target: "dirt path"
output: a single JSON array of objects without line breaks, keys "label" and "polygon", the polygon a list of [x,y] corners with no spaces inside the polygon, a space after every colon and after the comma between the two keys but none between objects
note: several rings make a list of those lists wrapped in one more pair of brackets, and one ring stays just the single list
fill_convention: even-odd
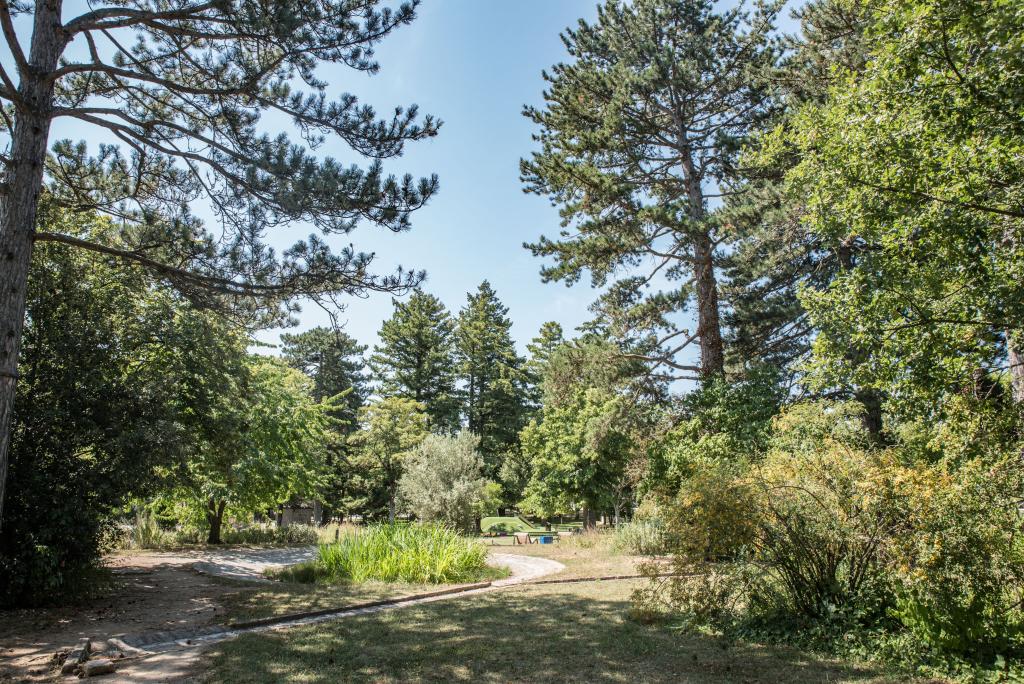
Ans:
[{"label": "dirt path", "polygon": [[[145,644],[146,656],[121,662],[116,674],[102,678],[106,682],[149,682],[186,681],[195,670],[202,646],[234,637],[242,632],[218,627],[225,614],[219,603],[224,597],[263,582],[265,568],[290,564],[312,557],[316,549],[241,549],[134,555],[111,559],[121,586],[104,600],[53,613],[32,612],[34,623],[7,619],[0,631],[3,661],[0,665],[0,681],[52,681],[51,654],[85,636],[95,639],[152,634],[169,636],[167,641]],[[394,609],[486,591],[491,591],[561,571],[565,566],[549,559],[505,553],[492,553],[488,563],[509,567],[512,576],[493,583],[491,587],[450,595],[405,600],[386,605],[363,608],[257,628],[249,631],[264,631]],[[236,580],[238,584],[226,583],[217,578]]]},{"label": "dirt path", "polygon": [[110,557],[107,564],[112,568],[115,586],[98,597],[44,610],[0,611],[0,681],[44,681],[48,679],[50,660],[57,649],[72,646],[85,637],[98,639],[147,631],[198,628],[222,622],[226,614],[222,600],[228,596],[246,590],[244,585],[228,583],[193,572],[190,567],[197,559],[191,554],[156,554],[144,553]]},{"label": "dirt path", "polygon": [[[392,610],[439,601],[450,600],[498,590],[565,570],[564,564],[546,558],[494,552],[487,561],[492,565],[508,567],[511,572],[509,577],[492,583],[487,587],[432,597],[402,599],[383,605],[347,610],[329,614],[295,619],[285,622],[242,630],[227,630],[212,634],[202,635],[186,640],[178,640],[145,645],[148,655],[123,664],[114,675],[103,680],[116,683],[185,681],[196,670],[204,648],[212,644],[239,636],[243,633],[266,632]],[[262,568],[280,563],[278,556],[268,554],[249,557],[246,562],[251,566],[248,571],[262,575]],[[216,573],[230,573],[223,576],[237,576],[237,563],[229,558],[203,566],[205,571]]]}]

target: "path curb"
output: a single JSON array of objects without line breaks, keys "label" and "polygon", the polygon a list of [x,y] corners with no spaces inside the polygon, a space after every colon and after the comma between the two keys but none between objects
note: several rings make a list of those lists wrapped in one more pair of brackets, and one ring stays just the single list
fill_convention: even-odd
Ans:
[{"label": "path curb", "polygon": [[590,577],[570,578],[541,579],[523,582],[523,584],[531,585],[560,584],[590,582],[620,580],[668,577],[691,576],[691,574],[681,573],[658,573],[653,575],[648,574],[611,575],[607,576]]},{"label": "path curb", "polygon": [[455,594],[491,587],[493,582],[488,581],[479,583],[465,584],[434,591],[407,595],[388,599],[384,599],[310,611],[306,611],[247,621],[227,623],[226,627],[230,630],[241,630],[273,625],[298,620],[366,609]]}]

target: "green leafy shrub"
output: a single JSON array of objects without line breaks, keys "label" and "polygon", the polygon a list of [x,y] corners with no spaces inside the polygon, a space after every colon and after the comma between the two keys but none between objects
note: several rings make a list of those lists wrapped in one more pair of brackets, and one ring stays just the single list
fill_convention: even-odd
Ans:
[{"label": "green leafy shrub", "polygon": [[[191,394],[189,369],[195,366],[196,351],[208,345],[197,323],[208,317],[187,307],[136,269],[113,268],[102,258],[61,245],[39,244],[31,262],[16,398],[12,420],[0,550],[0,606],[32,606],[80,596],[97,577],[104,533],[112,516],[121,510],[130,496],[144,496],[160,482],[160,470],[181,461],[186,440],[182,399]],[[62,212],[44,201],[39,218],[40,230],[103,241],[113,228],[109,221],[87,212]],[[195,404],[190,412],[202,414],[204,407]]]},{"label": "green leafy shrub", "polygon": [[1019,455],[1013,454],[991,465],[977,459],[952,470],[944,466],[914,469],[904,483],[908,502],[905,532],[893,539],[892,552],[898,585],[895,614],[913,634],[938,650],[984,659],[1021,649],[1024,630],[1024,529],[1019,508],[1019,494],[1024,488]]},{"label": "green leafy shrub", "polygon": [[381,525],[345,532],[336,543],[320,545],[317,559],[280,571],[276,577],[293,581],[315,581],[333,583],[377,581],[434,584],[472,582],[495,576],[495,571],[486,565],[486,548],[480,543],[462,536],[450,528],[429,524],[410,525]]},{"label": "green leafy shrub", "polygon": [[891,455],[866,449],[859,433],[859,405],[823,404],[798,405],[775,419],[770,450],[762,463],[753,467],[721,461],[710,463],[684,480],[669,512],[674,568],[678,574],[660,595],[638,592],[638,601],[664,600],[669,609],[680,611],[699,621],[736,620],[742,610],[748,615],[788,614],[818,619],[853,606],[882,581],[881,554],[900,512],[888,490],[894,468],[899,468]]},{"label": "green leafy shrub", "polygon": [[708,382],[682,399],[676,409],[677,418],[675,426],[658,444],[654,450],[649,477],[655,484],[676,487],[687,477],[707,462],[722,461],[736,462],[756,460],[765,452],[771,429],[771,421],[782,401],[783,390],[778,371],[770,366],[754,368],[745,378],[730,382],[719,379]]},{"label": "green leafy shrub", "polygon": [[132,549],[155,549],[164,548],[174,545],[175,537],[174,532],[163,529],[156,517],[151,510],[144,508],[138,508],[135,513],[134,521],[122,526],[124,533],[124,547]]},{"label": "green leafy shrub", "polygon": [[914,461],[919,447],[869,447],[856,404],[819,403],[793,406],[774,421],[770,450],[759,465],[709,463],[686,479],[666,511],[673,566],[679,577],[653,578],[658,567],[649,565],[652,582],[636,591],[634,614],[645,619],[666,614],[682,616],[686,622],[807,645],[828,645],[861,657],[872,654],[916,667],[922,662],[945,663],[937,669],[986,667],[1024,653],[1024,524],[1019,507],[1019,492],[1024,491],[1024,471],[1015,446],[1001,458],[964,458],[959,447],[953,456]]}]

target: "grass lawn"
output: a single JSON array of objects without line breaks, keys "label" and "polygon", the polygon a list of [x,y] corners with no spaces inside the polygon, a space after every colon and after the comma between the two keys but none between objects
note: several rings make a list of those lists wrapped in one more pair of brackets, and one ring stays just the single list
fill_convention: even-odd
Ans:
[{"label": "grass lawn", "polygon": [[566,536],[556,543],[546,545],[540,544],[518,545],[514,544],[511,537],[498,537],[484,540],[493,553],[510,553],[550,558],[564,564],[566,569],[552,578],[572,578],[635,574],[637,562],[642,558],[616,553],[613,549],[613,535],[606,533],[593,533],[582,535]]},{"label": "grass lawn", "polygon": [[[896,681],[869,667],[818,659],[793,650],[729,643],[715,638],[683,634],[661,625],[642,625],[628,619],[629,596],[638,579],[589,583],[522,586],[491,593],[460,598],[283,631],[249,635],[218,645],[211,655],[206,682],[497,682],[873,682]],[[568,565],[563,577],[626,573],[635,559],[609,554],[606,545],[584,543],[520,546],[493,550],[548,556]]]},{"label": "grass lawn", "polygon": [[628,597],[635,580],[516,588],[279,632],[249,635],[219,645],[213,654],[207,682],[495,682],[871,682],[892,681],[869,668],[815,659],[795,651],[729,644],[713,638],[680,634],[662,626],[645,626],[627,619]]},{"label": "grass lawn", "polygon": [[227,622],[239,622],[300,612],[339,607],[388,598],[396,598],[420,592],[443,588],[437,585],[393,584],[378,582],[333,585],[280,582],[242,590],[225,597],[221,602],[224,607]]}]

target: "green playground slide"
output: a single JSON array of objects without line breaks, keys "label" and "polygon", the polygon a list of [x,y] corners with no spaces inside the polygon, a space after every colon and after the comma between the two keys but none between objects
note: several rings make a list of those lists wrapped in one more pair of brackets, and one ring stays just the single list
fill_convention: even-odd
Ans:
[{"label": "green playground slide", "polygon": [[481,532],[485,534],[502,533],[512,534],[513,533],[531,533],[536,534],[540,533],[557,534],[544,528],[536,526],[520,516],[509,516],[505,517],[487,517],[482,519],[480,524]]}]

